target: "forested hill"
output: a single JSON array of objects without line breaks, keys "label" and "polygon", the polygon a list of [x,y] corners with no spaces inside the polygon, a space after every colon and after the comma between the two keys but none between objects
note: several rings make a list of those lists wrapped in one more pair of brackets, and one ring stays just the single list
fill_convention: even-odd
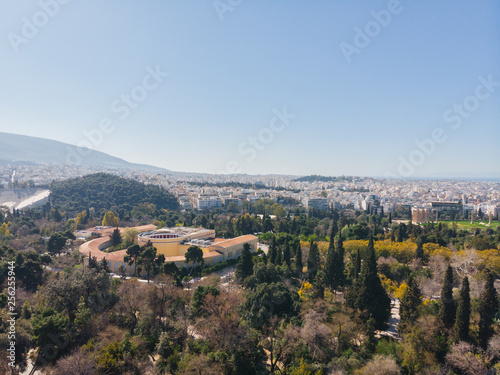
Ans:
[{"label": "forested hill", "polygon": [[354,178],[345,176],[333,177],[317,175],[308,175],[310,176],[305,176],[297,178],[291,181],[298,182],[314,182],[318,181],[323,182],[344,181],[352,181],[352,179]]},{"label": "forested hill", "polygon": [[163,188],[155,185],[148,185],[132,180],[109,174],[101,173],[97,173],[77,178],[60,181],[56,181],[51,184],[51,199],[52,205],[69,214],[75,214],[89,208],[93,207],[96,213],[101,213],[107,210],[117,210],[121,208],[129,209],[142,203],[150,203],[155,204],[157,209],[175,209],[179,206],[178,199]]}]

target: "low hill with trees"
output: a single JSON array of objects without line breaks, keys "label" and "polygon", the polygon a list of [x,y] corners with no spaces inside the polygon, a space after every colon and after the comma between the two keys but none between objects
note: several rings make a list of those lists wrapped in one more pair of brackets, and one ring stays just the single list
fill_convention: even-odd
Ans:
[{"label": "low hill with trees", "polygon": [[60,181],[56,181],[52,183],[50,188],[52,192],[50,197],[52,205],[67,213],[76,214],[90,207],[94,208],[97,214],[111,209],[130,208],[145,203],[154,204],[157,209],[174,209],[178,208],[179,204],[175,196],[170,193],[160,186],[143,184],[143,183],[113,175],[104,173],[97,173],[82,177]]}]

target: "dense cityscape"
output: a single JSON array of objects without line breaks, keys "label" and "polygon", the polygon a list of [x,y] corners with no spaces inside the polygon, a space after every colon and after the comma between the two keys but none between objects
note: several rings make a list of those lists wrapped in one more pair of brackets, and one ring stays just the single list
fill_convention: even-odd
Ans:
[{"label": "dense cityscape", "polygon": [[[323,210],[333,209],[346,211],[364,211],[375,208],[386,213],[393,212],[401,207],[412,208],[427,208],[431,211],[442,210],[437,202],[454,203],[455,215],[470,220],[471,215],[482,220],[490,217],[497,219],[500,212],[500,181],[411,179],[391,179],[364,177],[334,177],[310,176],[303,178],[296,176],[264,175],[260,176],[242,175],[215,175],[195,173],[167,172],[162,174],[125,170],[107,170],[119,176],[133,179],[144,183],[162,186],[174,194],[184,209],[220,209],[227,206],[232,202],[239,206],[244,201],[254,202],[261,199],[270,199],[278,203],[287,198],[302,204],[306,208],[313,208]],[[63,166],[4,166],[0,167],[0,186],[6,189],[16,186],[49,186],[51,181],[77,177],[103,170],[98,168],[91,168]]]}]

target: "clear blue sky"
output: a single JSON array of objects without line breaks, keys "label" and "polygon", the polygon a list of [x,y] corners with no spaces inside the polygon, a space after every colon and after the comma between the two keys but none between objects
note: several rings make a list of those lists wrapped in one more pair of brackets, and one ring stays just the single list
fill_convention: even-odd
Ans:
[{"label": "clear blue sky", "polygon": [[[250,174],[304,174],[380,176],[386,174],[420,176],[447,174],[500,174],[500,2],[493,0],[395,1],[286,0],[122,1],[73,0],[54,8],[55,0],[33,1],[8,1],[0,4],[0,131],[43,137],[78,145],[85,140],[84,130],[98,129],[102,119],[112,120],[112,130],[93,143],[94,148],[133,162],[151,164],[177,171],[216,172],[237,170]],[[419,152],[415,142],[429,137],[441,128],[440,141],[427,155]],[[126,113],[121,98],[134,90],[136,98],[145,99]],[[148,76],[148,67],[170,73],[158,84]],[[296,117],[286,122],[272,121],[275,111],[285,110]],[[355,38],[356,29],[371,34],[367,47]],[[477,77],[489,78],[495,82],[486,88]],[[410,164],[411,174],[401,167],[403,157]],[[346,58],[343,48],[358,48]],[[248,137],[256,137],[259,146],[248,144]],[[460,114],[454,103],[470,108]],[[141,87],[144,78],[149,91]],[[41,8],[44,2],[53,6]]]}]

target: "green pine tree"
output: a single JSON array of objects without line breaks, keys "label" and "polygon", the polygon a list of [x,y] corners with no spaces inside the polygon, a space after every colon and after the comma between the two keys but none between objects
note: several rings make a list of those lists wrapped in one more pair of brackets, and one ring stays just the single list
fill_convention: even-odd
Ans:
[{"label": "green pine tree", "polygon": [[459,294],[459,298],[455,322],[453,329],[454,333],[453,337],[455,342],[462,341],[469,341],[469,335],[470,315],[471,311],[470,298],[470,288],[469,284],[468,277],[464,277]]},{"label": "green pine tree", "polygon": [[291,256],[290,245],[287,243],[286,243],[284,248],[283,255],[283,260],[288,266],[289,268],[291,265]]},{"label": "green pine tree", "polygon": [[449,329],[453,327],[455,321],[456,313],[456,307],[455,302],[453,298],[453,271],[451,266],[449,265],[446,271],[441,292],[440,304],[439,317],[445,327]]},{"label": "green pine tree", "polygon": [[276,259],[275,264],[277,265],[281,265],[283,262],[282,252],[281,247],[278,247],[276,251],[277,255],[276,254]]},{"label": "green pine tree", "polygon": [[81,296],[79,302],[77,310],[75,316],[74,322],[76,326],[79,330],[81,334],[87,334],[90,332],[87,332],[91,321],[91,310],[86,306],[85,301],[83,296]]},{"label": "green pine tree", "polygon": [[361,269],[361,258],[360,254],[359,249],[355,249],[357,250],[353,252],[351,252],[350,257],[349,278],[352,283],[358,276]]},{"label": "green pine tree", "polygon": [[378,329],[384,328],[386,323],[390,316],[391,301],[380,281],[377,271],[377,266],[373,241],[373,237],[370,235],[369,245],[366,251],[366,255],[363,263],[361,272],[354,284],[349,290],[346,297],[346,301],[349,306],[360,311],[361,318],[366,321],[372,316],[375,322],[375,327]]},{"label": "green pine tree", "polygon": [[498,297],[497,292],[494,286],[494,276],[488,269],[486,277],[486,283],[485,288],[480,298],[479,314],[480,318],[479,323],[479,335],[478,339],[480,346],[484,349],[486,349],[489,340],[493,334],[492,323],[498,311]]},{"label": "green pine tree", "polygon": [[402,226],[404,224],[399,224],[398,228],[397,229],[397,233],[396,231],[397,236],[396,241],[399,242],[403,242],[404,240],[404,230]]},{"label": "green pine tree", "polygon": [[299,278],[302,276],[303,267],[302,256],[302,252],[300,242],[297,242],[295,253],[295,268]]},{"label": "green pine tree", "polygon": [[[330,238],[329,245],[326,258],[325,269],[325,285],[331,290],[336,289],[338,285],[336,285],[337,276],[336,273],[338,270],[337,264],[338,260],[337,257],[338,255],[335,248],[334,237],[332,232]],[[333,226],[332,231],[333,233]]]},{"label": "green pine tree", "polygon": [[398,326],[398,330],[402,332],[409,332],[412,326],[415,322],[419,315],[419,309],[421,302],[422,295],[415,278],[411,275],[409,279],[407,284],[407,288],[400,300],[400,322]]},{"label": "green pine tree", "polygon": [[315,278],[319,269],[319,252],[317,244],[312,240],[311,240],[310,244],[310,248],[307,261],[308,277],[308,278],[310,282],[314,281]]},{"label": "green pine tree", "polygon": [[273,236],[271,244],[269,248],[269,262],[273,264],[276,264],[277,250],[275,237]]},{"label": "green pine tree", "polygon": [[338,227],[336,219],[334,218],[332,222],[332,225],[330,233],[330,242],[333,240],[331,239],[336,237],[338,231]]},{"label": "green pine tree", "polygon": [[99,265],[100,269],[103,270],[108,273],[111,272],[108,265],[108,262],[105,257],[99,263]]},{"label": "green pine tree", "polygon": [[377,340],[375,336],[375,321],[371,315],[370,317],[366,323],[366,337],[365,346],[366,350],[368,353],[372,353],[375,351],[376,347]]},{"label": "green pine tree", "polygon": [[96,257],[92,257],[89,251],[88,262],[88,267],[89,269],[93,268],[99,270],[100,268],[99,263],[98,265],[97,259]]},{"label": "green pine tree", "polygon": [[344,273],[345,269],[344,258],[345,252],[343,244],[343,239],[341,234],[339,234],[337,242],[336,250],[337,254],[336,273],[336,279],[335,281],[337,285],[337,287],[343,287],[345,284],[345,277]]},{"label": "green pine tree", "polygon": [[424,243],[423,239],[419,237],[417,241],[416,258],[417,259],[419,259],[423,261],[424,255],[423,245]]},{"label": "green pine tree", "polygon": [[313,285],[313,294],[314,298],[320,299],[324,299],[325,283],[325,274],[323,271],[319,271],[317,275],[316,281]]},{"label": "green pine tree", "polygon": [[355,276],[357,277],[361,271],[361,255],[359,249],[359,247],[356,251],[356,255],[355,270]]},{"label": "green pine tree", "polygon": [[253,265],[252,256],[250,250],[250,246],[247,242],[243,246],[242,254],[236,266],[235,275],[236,279],[241,282],[253,274]]},{"label": "green pine tree", "polygon": [[119,245],[122,241],[122,239],[121,234],[119,228],[115,228],[112,233],[111,240],[112,241],[112,245],[115,246]]}]

